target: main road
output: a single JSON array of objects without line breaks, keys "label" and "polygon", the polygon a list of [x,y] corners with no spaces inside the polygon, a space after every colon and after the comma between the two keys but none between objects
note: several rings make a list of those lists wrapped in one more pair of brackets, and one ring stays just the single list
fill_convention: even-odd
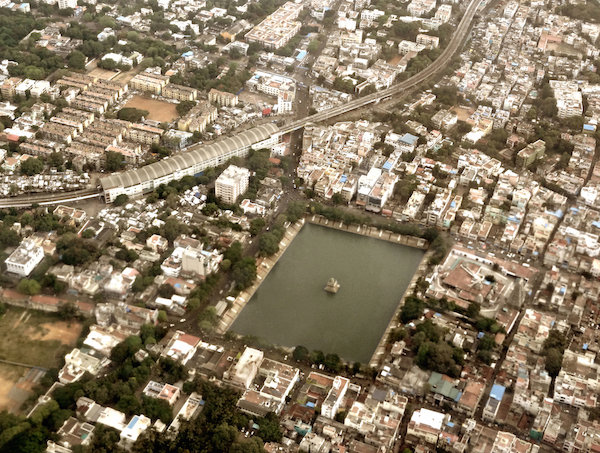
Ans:
[{"label": "main road", "polygon": [[[428,67],[406,80],[387,89],[377,92],[325,111],[296,120],[280,129],[281,133],[287,133],[299,130],[309,124],[318,123],[380,101],[412,88],[426,80],[445,68],[455,54],[462,46],[463,42],[469,31],[471,23],[479,7],[485,0],[471,0],[462,18],[449,43],[440,56]],[[36,203],[41,205],[77,201],[99,196],[101,192],[99,187],[79,191],[63,193],[43,193],[0,199],[0,208],[17,207],[26,207]],[[202,145],[196,144],[186,150],[191,150]]]},{"label": "main road", "polygon": [[281,133],[288,133],[303,128],[308,124],[321,122],[351,111],[358,109],[370,104],[379,102],[381,100],[392,97],[397,94],[410,89],[428,79],[446,67],[454,55],[462,46],[463,42],[469,31],[471,23],[479,7],[482,3],[482,0],[471,0],[467,9],[452,37],[448,45],[437,59],[425,69],[406,80],[389,88],[366,96],[322,112],[309,116],[293,122],[281,128]]}]

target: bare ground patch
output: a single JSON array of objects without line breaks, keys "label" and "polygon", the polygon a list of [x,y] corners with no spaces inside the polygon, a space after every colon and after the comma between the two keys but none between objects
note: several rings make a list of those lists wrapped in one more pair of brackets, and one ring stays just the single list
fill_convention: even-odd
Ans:
[{"label": "bare ground patch", "polygon": [[71,346],[75,344],[81,333],[82,327],[80,324],[76,323],[56,322],[58,323],[45,323],[40,325],[41,330],[40,332],[37,328],[31,338],[35,340],[41,340],[45,341],[52,340],[59,340],[62,344]]},{"label": "bare ground patch", "polygon": [[150,112],[147,119],[163,122],[170,122],[174,119],[179,117],[176,108],[176,104],[169,103],[139,96],[133,96],[132,99],[123,107],[136,108]]},{"label": "bare ground patch", "polygon": [[461,121],[466,121],[471,115],[475,110],[474,108],[470,109],[468,109],[460,107],[453,107],[451,110],[457,114],[457,119]]},{"label": "bare ground patch", "polygon": [[88,75],[93,77],[97,77],[104,80],[111,80],[121,73],[119,71],[115,71],[107,70],[102,68],[96,67],[90,71]]},{"label": "bare ground patch", "polygon": [[0,332],[7,333],[0,337],[0,359],[45,368],[51,368],[59,366],[65,353],[74,345],[82,329],[81,324],[74,322],[69,325],[56,319],[56,317],[42,312],[22,309],[15,307],[10,307],[7,312],[0,320]]}]

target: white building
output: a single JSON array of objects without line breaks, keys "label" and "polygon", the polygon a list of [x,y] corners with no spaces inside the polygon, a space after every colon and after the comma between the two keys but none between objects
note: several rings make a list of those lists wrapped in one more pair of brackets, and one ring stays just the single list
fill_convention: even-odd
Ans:
[{"label": "white building", "polygon": [[35,244],[34,240],[28,239],[24,239],[17,249],[5,261],[8,272],[16,274],[22,277],[27,277],[44,258],[44,253],[43,248]]},{"label": "white building", "polygon": [[248,389],[256,377],[260,367],[264,358],[264,353],[261,351],[253,348],[247,347],[237,362],[233,364],[229,370],[224,373],[224,379],[227,380],[233,384]]},{"label": "white building", "polygon": [[77,6],[77,0],[58,0],[59,9],[76,8]]},{"label": "white building", "polygon": [[446,415],[442,413],[437,412],[423,408],[414,412],[408,425],[407,435],[411,435],[431,444],[437,444],[438,438],[442,428]]},{"label": "white building", "polygon": [[194,356],[201,341],[200,338],[187,334],[181,331],[176,331],[170,338],[166,337],[166,344],[161,355],[170,358],[175,361],[177,361],[184,365]]},{"label": "white building", "polygon": [[280,91],[278,97],[278,104],[277,102],[278,113],[287,113],[292,112],[293,108],[294,95],[293,88],[291,88],[287,91]]},{"label": "white building", "polygon": [[148,429],[151,425],[151,419],[143,415],[135,415],[128,424],[123,430],[120,434],[121,440],[119,444],[124,448],[129,449],[136,442],[140,435]]},{"label": "white building", "polygon": [[337,375],[334,380],[333,385],[327,397],[322,405],[322,415],[327,418],[334,419],[340,407],[344,397],[348,389],[350,382],[348,379]]},{"label": "white building", "polygon": [[101,359],[92,355],[84,353],[79,349],[75,348],[70,353],[65,355],[65,364],[58,374],[59,380],[62,384],[67,384],[75,382],[83,377],[86,372],[94,376],[96,376],[100,370],[110,362],[107,358]]},{"label": "white building", "polygon": [[210,274],[216,272],[220,263],[224,257],[215,250],[211,252],[199,249],[189,248],[183,252],[181,262],[181,270],[185,273],[192,274],[195,276],[205,277]]},{"label": "white building", "polygon": [[235,203],[238,197],[244,193],[248,189],[250,173],[248,169],[242,167],[238,167],[234,165],[230,165],[216,180],[215,185],[215,190],[216,196],[226,203]]}]

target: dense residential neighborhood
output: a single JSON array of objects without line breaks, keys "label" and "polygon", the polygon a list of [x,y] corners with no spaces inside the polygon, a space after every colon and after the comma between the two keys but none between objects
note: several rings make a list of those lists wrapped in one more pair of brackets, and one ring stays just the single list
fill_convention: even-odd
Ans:
[{"label": "dense residential neighborhood", "polygon": [[[600,334],[600,166],[596,153],[600,115],[600,6],[593,1],[415,0],[390,3],[367,0],[274,0],[42,1],[19,3],[0,1],[0,333],[0,452],[73,453],[112,452],[523,453],[600,451]],[[317,231],[325,238],[317,251],[297,244]],[[352,247],[334,248],[338,235],[352,238]],[[382,289],[397,283],[389,305]],[[325,343],[325,331],[334,332],[340,341]],[[380,247],[401,259],[387,262]],[[371,359],[357,354],[367,344]],[[255,325],[240,324],[251,315]]]}]

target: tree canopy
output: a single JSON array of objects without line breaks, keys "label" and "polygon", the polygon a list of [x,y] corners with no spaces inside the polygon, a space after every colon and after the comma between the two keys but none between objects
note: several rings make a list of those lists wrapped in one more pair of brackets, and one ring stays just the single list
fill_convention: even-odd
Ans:
[{"label": "tree canopy", "polygon": [[133,122],[138,122],[149,115],[149,111],[130,107],[125,107],[120,109],[117,114],[117,118],[123,120]]}]

